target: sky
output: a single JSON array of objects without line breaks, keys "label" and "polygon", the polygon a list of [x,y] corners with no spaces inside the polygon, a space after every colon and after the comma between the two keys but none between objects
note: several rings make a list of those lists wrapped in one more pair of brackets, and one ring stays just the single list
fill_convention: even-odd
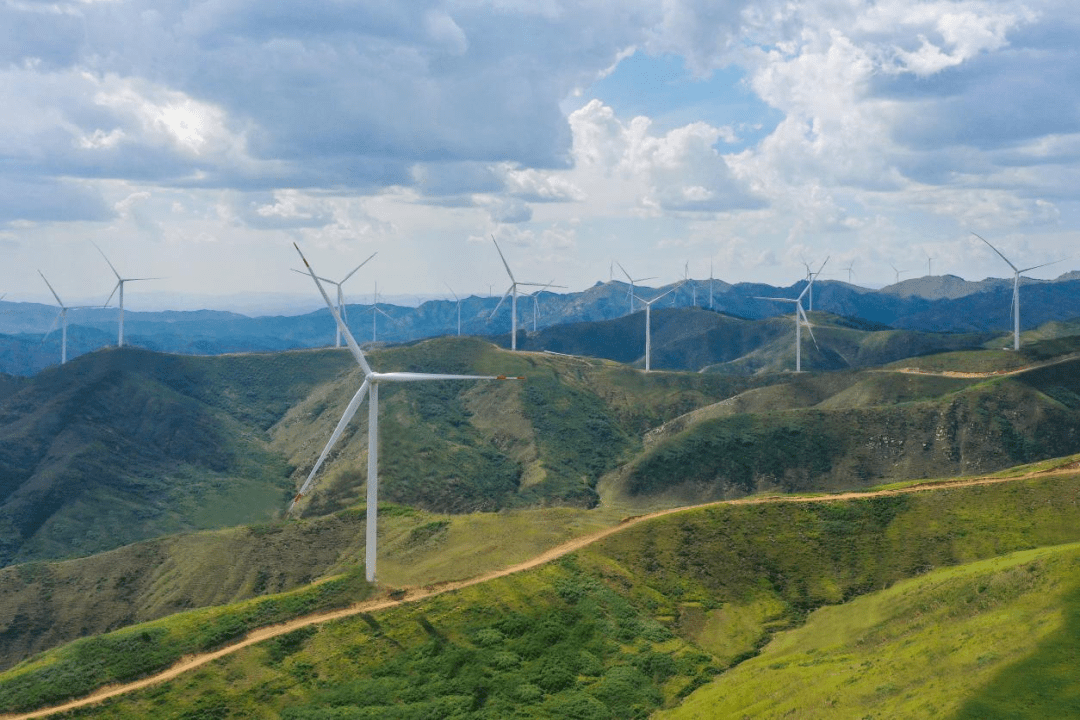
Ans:
[{"label": "sky", "polygon": [[269,0],[0,0],[0,289],[8,301],[53,301],[37,272],[43,272],[66,303],[102,302],[117,281],[95,243],[123,276],[161,278],[127,285],[125,306],[133,310],[208,307],[249,311],[274,297],[313,298],[311,282],[295,273],[297,242],[320,275],[339,280],[374,252],[378,254],[344,285],[349,302],[369,302],[376,285],[385,298],[502,293],[510,283],[490,239],[496,237],[518,280],[561,285],[574,292],[612,278],[657,276],[656,286],[688,275],[789,286],[829,257],[823,276],[877,288],[905,278],[950,273],[970,280],[1011,276],[1011,269],[972,233],[985,237],[1021,268],[1071,258],[1030,272],[1049,279],[1080,266],[1080,124],[1080,17],[1066,0],[617,0],[460,0],[280,2]]}]

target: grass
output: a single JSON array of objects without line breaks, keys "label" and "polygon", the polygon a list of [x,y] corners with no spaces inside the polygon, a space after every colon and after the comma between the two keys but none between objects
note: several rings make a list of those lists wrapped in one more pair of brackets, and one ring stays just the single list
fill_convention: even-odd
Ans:
[{"label": "grass", "polygon": [[3,675],[4,681],[0,689],[0,707],[7,711],[26,710],[84,695],[103,685],[137,679],[170,666],[185,655],[212,650],[239,638],[254,628],[276,623],[316,611],[345,606],[365,598],[371,591],[358,570],[293,592],[251,600],[235,605],[190,611],[139,626],[76,641],[17,666]]},{"label": "grass", "polygon": [[[851,652],[873,658],[892,649],[915,671],[923,672],[962,640],[956,662],[983,664],[990,669],[976,681],[939,675],[937,694],[957,696],[955,706],[980,694],[993,675],[1026,656],[1022,641],[1014,654],[997,647],[1030,626],[1033,648],[1060,625],[1051,621],[1080,565],[1080,549],[1042,551],[994,561],[999,555],[1080,541],[1075,522],[1080,487],[1074,474],[897,497],[808,504],[737,505],[687,511],[629,528],[564,560],[506,578],[370,615],[323,624],[316,632],[279,639],[248,648],[172,682],[73,713],[76,717],[204,716],[225,707],[238,716],[313,718],[342,717],[639,717],[711,691],[713,682],[762,665],[755,657],[789,641],[775,633],[804,626],[821,648],[794,647],[808,659],[787,665],[782,657],[769,663],[764,682],[789,666],[807,674],[807,703],[793,693],[792,703],[829,712],[825,701],[836,701],[829,681],[814,682],[811,673],[843,670]],[[919,681],[899,675],[891,688],[884,681],[859,687],[860,703],[885,709]],[[451,529],[427,519],[406,533],[410,542],[436,541]],[[927,653],[907,649],[906,621],[912,634]],[[851,640],[854,649],[834,650],[829,638]],[[817,631],[818,618],[841,618]],[[938,629],[955,625],[936,646]],[[861,607],[849,620],[834,614]],[[882,663],[871,671],[884,677],[889,669]],[[0,675],[0,693],[12,676]]]},{"label": "grass", "polygon": [[1076,646],[1080,633],[1080,545],[1075,544],[1030,550],[933,572],[898,583],[886,590],[814,612],[803,627],[779,634],[762,652],[693,694],[682,706],[659,715],[670,720],[723,717],[788,718],[1035,718],[1075,716],[1080,710],[1077,700],[1080,681],[1075,672]]}]

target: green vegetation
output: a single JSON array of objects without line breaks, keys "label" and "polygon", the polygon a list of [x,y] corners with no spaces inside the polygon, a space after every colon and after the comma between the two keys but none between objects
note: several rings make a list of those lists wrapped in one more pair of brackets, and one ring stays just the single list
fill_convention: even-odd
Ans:
[{"label": "green vegetation", "polygon": [[900,582],[886,590],[814,612],[803,627],[778,635],[761,653],[694,693],[681,707],[659,714],[661,718],[754,717],[1010,718],[1075,717],[1080,710],[1077,700],[1080,680],[1075,671],[1075,649],[1080,633],[1080,547],[1075,544],[1025,551],[943,570]]},{"label": "green vegetation", "polygon": [[[1072,359],[1006,378],[979,379],[928,378],[898,373],[874,373],[855,378],[840,391],[811,407],[800,407],[800,391],[789,392],[786,407],[779,388],[770,388],[767,398],[778,400],[774,412],[764,410],[760,397],[743,413],[695,413],[695,418],[649,447],[626,466],[620,487],[631,496],[669,496],[707,499],[768,490],[793,492],[865,487],[891,479],[934,478],[989,471],[1075,452],[1075,429],[1080,422],[1080,359]],[[738,404],[741,395],[724,404]]]},{"label": "green vegetation", "polygon": [[150,623],[77,641],[17,666],[4,674],[5,680],[0,688],[0,708],[11,711],[31,709],[87,694],[102,685],[136,679],[167,667],[185,655],[212,650],[240,638],[253,629],[322,610],[346,606],[367,597],[371,588],[362,579],[362,571],[356,571],[289,593],[261,598],[230,606],[191,611]]},{"label": "green vegetation", "polygon": [[[335,718],[340,717],[641,717],[659,708],[691,703],[744,672],[765,667],[764,683],[788,668],[801,673],[779,688],[806,686],[830,699],[830,681],[815,682],[812,674],[838,668],[868,675],[860,689],[863,714],[927,681],[926,652],[947,653],[951,639],[964,644],[954,661],[979,665],[982,674],[970,681],[935,674],[939,695],[954,692],[959,702],[980,696],[996,674],[1016,667],[1034,648],[1059,658],[1071,635],[1053,644],[1055,598],[1066,598],[1077,577],[1080,547],[992,560],[1017,550],[1080,542],[1074,518],[1080,498],[1078,476],[1054,475],[1031,480],[852,501],[728,505],[682,512],[627,529],[557,563],[434,598],[334,622],[245,649],[174,681],[73,713],[77,717],[194,716],[224,707],[241,717]],[[890,671],[883,661],[865,669],[854,656],[893,652],[909,663],[890,689],[874,678]],[[1011,628],[1013,618],[1032,619],[1030,638],[1010,652],[997,646],[1025,629]],[[780,631],[804,626],[810,645]],[[443,531],[424,522],[418,534],[430,537]],[[17,672],[0,675],[0,698]],[[791,662],[770,653],[790,645]],[[936,637],[944,618],[958,627]],[[903,619],[924,618],[906,633]]]}]

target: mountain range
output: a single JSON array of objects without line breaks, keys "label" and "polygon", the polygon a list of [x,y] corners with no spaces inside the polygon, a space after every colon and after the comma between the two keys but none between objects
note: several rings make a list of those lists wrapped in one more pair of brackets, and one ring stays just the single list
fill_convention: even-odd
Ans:
[{"label": "mountain range", "polygon": [[[877,291],[834,280],[816,282],[813,291],[813,309],[868,323],[921,332],[978,333],[1005,333],[1011,326],[1011,280],[995,279],[971,282],[949,275],[905,280]],[[125,343],[163,352],[201,355],[320,347],[332,342],[334,323],[327,310],[296,316],[248,317],[236,313],[204,310],[141,313],[128,311],[125,316]],[[0,302],[0,372],[29,376],[59,360],[59,331],[41,339],[56,318],[57,309],[48,305]],[[431,300],[415,308],[379,304],[391,319],[373,313],[371,305],[348,305],[349,325],[358,339],[401,342],[457,333],[458,307],[454,301]],[[619,319],[630,313],[629,285],[614,281],[598,284],[582,292],[558,294],[543,291],[536,299],[536,330],[577,323]],[[1080,317],[1080,281],[1071,272],[1054,281],[1022,280],[1022,329],[1031,329],[1050,321]],[[713,280],[711,310],[736,318],[751,320],[773,317],[787,311],[783,304],[755,299],[762,296],[794,297],[805,287],[803,282],[784,288],[752,283],[730,284]],[[68,357],[115,343],[117,313],[115,309],[71,310]],[[461,301],[461,331],[467,335],[492,336],[504,333],[509,321],[509,302],[503,302],[496,317],[491,318],[500,298],[472,296]],[[681,286],[653,309],[705,307],[709,305],[709,281],[695,281]],[[534,298],[519,298],[519,321],[523,337],[533,331]],[[637,288],[642,297],[652,297],[671,288]],[[597,355],[609,358],[622,351],[610,350]]]}]

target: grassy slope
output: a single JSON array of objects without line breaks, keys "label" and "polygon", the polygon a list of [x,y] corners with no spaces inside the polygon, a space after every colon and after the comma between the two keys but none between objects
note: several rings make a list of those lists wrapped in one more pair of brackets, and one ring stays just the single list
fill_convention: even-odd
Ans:
[{"label": "grassy slope", "polygon": [[776,401],[772,412],[761,412],[761,403],[748,403],[752,413],[696,412],[697,422],[687,422],[634,460],[619,479],[622,491],[630,495],[669,496],[699,500],[734,496],[764,490],[804,491],[858,487],[898,479],[979,473],[1076,451],[1080,418],[1080,360],[1072,360],[1005,379],[958,379],[879,373],[858,376],[844,389],[811,407],[799,407],[797,387],[781,399],[779,388],[768,396]]},{"label": "grassy slope", "polygon": [[210,358],[167,356],[131,349],[96,352],[42,373],[4,400],[0,413],[0,563],[87,554],[153,536],[199,528],[227,526],[264,519],[280,508],[290,489],[289,467],[269,449],[263,431],[317,382],[340,371],[344,355],[320,352]]},{"label": "grassy slope", "polygon": [[691,695],[683,705],[658,717],[674,720],[725,717],[786,718],[1025,718],[1074,717],[1080,714],[1080,679],[1076,672],[1076,644],[1080,637],[1080,546],[1073,544],[1029,550],[933,572],[901,582],[883,591],[815,611],[803,627],[778,635],[762,652]]},{"label": "grassy slope", "polygon": [[[876,499],[810,504],[735,505],[684,512],[627,529],[563,562],[410,605],[334,623],[249,648],[170,683],[72,714],[79,717],[196,716],[216,717],[227,708],[234,716],[312,718],[351,717],[637,717],[663,705],[671,706],[723,670],[754,656],[778,630],[800,626],[814,609],[866,595],[919,575],[934,587],[932,569],[980,561],[1011,552],[1080,540],[1075,520],[1080,494],[1080,477],[1072,475]],[[1022,654],[993,649],[996,636],[987,631],[966,636],[964,656],[976,658],[986,673],[1005,673]],[[29,666],[0,676],[0,698],[16,676],[24,688]],[[995,603],[978,608],[987,627],[996,627]],[[946,676],[938,681],[958,691],[974,689]],[[1003,599],[1035,597],[1013,592],[1005,577]],[[983,572],[977,569],[955,573],[961,579]]]},{"label": "grassy slope", "polygon": [[[238,602],[252,597],[291,590],[362,564],[364,541],[363,507],[301,521],[236,528],[160,538],[80,559],[19,565],[0,568],[0,670],[29,656],[86,635],[94,635],[190,609]],[[487,570],[519,562],[571,538],[615,522],[618,518],[608,513],[568,508],[531,509],[449,516],[385,506],[380,510],[380,578],[391,586],[417,585],[478,575]]]}]

